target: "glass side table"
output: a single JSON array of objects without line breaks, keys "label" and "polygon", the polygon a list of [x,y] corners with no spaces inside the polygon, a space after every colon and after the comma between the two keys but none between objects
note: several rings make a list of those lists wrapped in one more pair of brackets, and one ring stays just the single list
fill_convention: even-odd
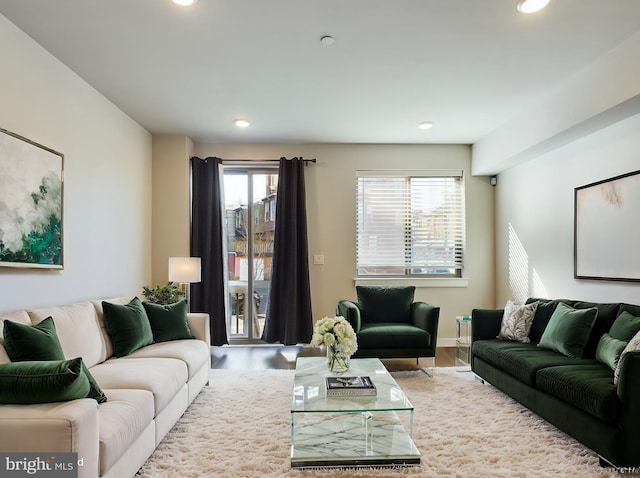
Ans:
[{"label": "glass side table", "polygon": [[471,371],[470,361],[471,351],[471,316],[456,316],[456,346],[455,365],[459,371]]}]

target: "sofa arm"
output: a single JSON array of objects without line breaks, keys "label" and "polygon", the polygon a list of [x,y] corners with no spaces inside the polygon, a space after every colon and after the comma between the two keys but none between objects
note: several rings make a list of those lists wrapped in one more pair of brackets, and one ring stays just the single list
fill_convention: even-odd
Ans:
[{"label": "sofa arm", "polygon": [[360,311],[358,306],[355,302],[347,300],[340,300],[337,305],[336,314],[345,318],[351,325],[356,333],[360,330],[361,326],[361,318]]},{"label": "sofa arm", "polygon": [[211,344],[211,339],[210,324],[209,326],[210,319],[209,314],[205,313],[188,313],[187,316],[188,324],[192,334],[197,339],[204,341],[210,348]]},{"label": "sofa arm", "polygon": [[640,427],[640,408],[638,404],[640,400],[640,351],[627,352],[621,359],[619,376],[617,386],[617,393],[620,400],[622,413],[620,417],[619,422],[624,438],[619,441],[625,448],[620,454],[624,457],[636,457],[640,455],[640,437],[637,432]]},{"label": "sofa arm", "polygon": [[411,316],[412,324],[430,333],[431,339],[430,347],[435,347],[437,343],[437,337],[440,308],[424,302],[414,302],[411,306]]},{"label": "sofa arm", "polygon": [[68,453],[77,453],[78,460],[82,460],[78,470],[78,478],[98,477],[99,473],[99,423],[97,402],[92,399],[79,399],[65,402],[22,405],[0,405],[0,450],[7,453],[11,452],[22,453],[32,452],[37,453],[51,452]]},{"label": "sofa arm", "polygon": [[504,313],[503,309],[494,310],[484,309],[472,309],[471,321],[472,342],[477,340],[490,339],[496,338],[500,331],[502,319]]}]

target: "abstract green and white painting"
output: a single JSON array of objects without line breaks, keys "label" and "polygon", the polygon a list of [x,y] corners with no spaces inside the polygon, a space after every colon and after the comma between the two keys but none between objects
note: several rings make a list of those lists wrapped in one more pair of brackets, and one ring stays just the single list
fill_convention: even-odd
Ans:
[{"label": "abstract green and white painting", "polygon": [[63,155],[46,147],[3,129],[0,129],[0,266],[55,269],[63,269]]}]

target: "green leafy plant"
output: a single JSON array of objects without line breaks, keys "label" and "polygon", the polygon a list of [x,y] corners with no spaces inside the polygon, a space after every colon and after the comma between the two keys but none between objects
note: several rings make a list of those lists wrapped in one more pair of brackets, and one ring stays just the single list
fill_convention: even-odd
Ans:
[{"label": "green leafy plant", "polygon": [[157,286],[153,288],[150,288],[146,286],[143,287],[143,294],[147,301],[152,303],[165,305],[177,302],[184,298],[184,294],[173,282],[169,282],[163,286]]}]

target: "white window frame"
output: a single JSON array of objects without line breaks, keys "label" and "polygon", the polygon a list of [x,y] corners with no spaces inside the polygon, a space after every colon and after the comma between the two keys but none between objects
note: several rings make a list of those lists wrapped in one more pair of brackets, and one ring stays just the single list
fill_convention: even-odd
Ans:
[{"label": "white window frame", "polygon": [[[464,176],[462,170],[380,170],[376,171],[356,171],[356,209],[356,284],[368,284],[375,283],[379,284],[402,285],[408,284],[421,286],[452,287],[464,287],[468,286],[468,281],[464,276],[465,230],[466,229],[464,195]],[[405,256],[394,260],[405,261],[402,266],[397,265],[391,268],[396,273],[386,274],[361,274],[363,267],[370,260],[372,255],[369,249],[360,246],[359,240],[367,240],[370,245],[371,236],[367,237],[361,229],[363,218],[371,211],[365,211],[362,203],[366,200],[361,196],[360,183],[365,178],[379,178],[404,179],[408,183],[413,178],[443,178],[446,177],[456,178],[460,180],[459,198],[460,230],[456,240],[456,267],[451,268],[449,274],[435,273],[428,273],[429,267],[426,263],[420,273],[413,273],[420,267],[416,262],[414,247],[414,241],[405,234],[416,224],[411,219],[414,209],[405,211],[405,226],[403,231],[396,232],[402,239],[404,252],[400,253],[396,249],[396,253]],[[409,196],[405,191],[405,201],[410,201]],[[365,258],[360,258],[363,253]]]}]

